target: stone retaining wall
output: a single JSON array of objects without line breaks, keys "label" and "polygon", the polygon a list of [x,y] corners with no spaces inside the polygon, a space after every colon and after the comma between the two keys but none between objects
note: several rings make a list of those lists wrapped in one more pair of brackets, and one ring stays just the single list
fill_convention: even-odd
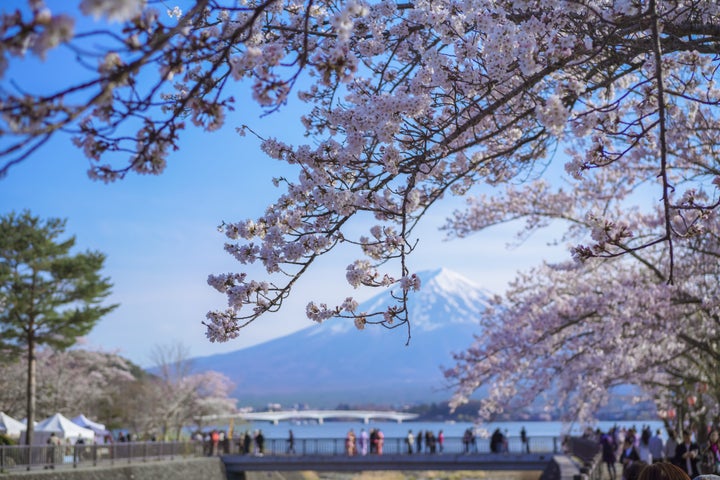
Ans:
[{"label": "stone retaining wall", "polygon": [[79,468],[63,467],[52,470],[13,471],[8,473],[0,473],[0,480],[160,480],[226,480],[224,465],[219,457],[196,458],[165,460],[158,460],[121,465],[104,465],[93,467],[83,467]]}]

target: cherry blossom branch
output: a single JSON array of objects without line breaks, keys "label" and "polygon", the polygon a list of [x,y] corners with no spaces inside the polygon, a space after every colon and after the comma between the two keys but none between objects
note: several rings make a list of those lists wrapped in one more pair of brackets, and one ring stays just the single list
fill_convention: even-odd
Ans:
[{"label": "cherry blossom branch", "polygon": [[655,74],[657,97],[659,137],[660,147],[660,176],[662,180],[662,196],[663,208],[665,215],[665,227],[666,235],[665,239],[667,243],[669,259],[668,270],[668,282],[672,285],[674,278],[674,250],[671,220],[671,209],[669,197],[669,190],[672,188],[669,182],[667,172],[668,165],[666,135],[665,96],[662,63],[663,62],[658,23],[659,22],[656,3],[656,0],[649,0],[648,12],[650,16],[652,24],[653,51],[655,63]]}]

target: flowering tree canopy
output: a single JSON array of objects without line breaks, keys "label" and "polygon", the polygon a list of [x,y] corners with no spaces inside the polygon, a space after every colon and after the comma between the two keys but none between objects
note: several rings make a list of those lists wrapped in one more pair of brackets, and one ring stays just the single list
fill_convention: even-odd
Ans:
[{"label": "flowering tree canopy", "polygon": [[[480,385],[491,385],[488,396],[482,399],[481,414],[486,419],[508,410],[526,407],[544,397],[547,404],[562,405],[567,418],[589,420],[608,400],[614,386],[636,384],[655,401],[659,412],[671,410],[681,412],[676,418],[704,424],[720,420],[720,304],[716,290],[720,276],[720,226],[716,215],[708,215],[703,224],[706,230],[674,245],[675,281],[669,283],[670,243],[658,243],[640,250],[628,248],[629,254],[612,258],[542,265],[518,276],[503,297],[496,297],[481,319],[482,332],[467,351],[456,354],[457,366],[446,371],[447,378],[457,387],[452,404],[462,404]],[[527,219],[521,238],[552,220],[570,225],[563,238],[568,241],[599,229],[596,215],[585,215],[590,210],[618,216],[625,207],[625,218],[632,219],[633,229],[647,231],[662,223],[663,208],[642,214],[629,208],[633,175],[607,177],[607,168],[581,181],[572,195],[539,181],[520,189],[509,188],[505,194],[493,199],[481,198],[471,200],[468,211],[458,212],[446,225],[451,234],[461,236],[510,219]],[[609,190],[611,185],[618,185],[615,195],[600,198],[596,192]],[[673,231],[683,231],[682,218],[673,218]],[[506,206],[502,215],[497,215],[498,202]],[[704,201],[700,192],[694,194]]]},{"label": "flowering tree canopy", "polygon": [[[703,235],[718,204],[718,56],[720,8],[715,0],[456,0],[378,1],[282,0],[246,1],[196,0],[187,9],[155,10],[151,0],[81,0],[82,13],[111,21],[107,28],[76,32],[72,15],[51,12],[41,0],[28,0],[28,10],[2,14],[0,73],[12,79],[12,56],[49,55],[56,45],[68,49],[88,71],[87,79],[53,92],[35,93],[8,87],[2,89],[0,133],[4,136],[1,173],[31,155],[56,132],[68,132],[90,160],[90,177],[112,182],[130,173],[161,173],[187,122],[209,131],[222,127],[237,88],[251,88],[254,100],[271,113],[282,108],[292,93],[308,106],[301,122],[311,142],[296,146],[244,127],[261,138],[266,156],[298,167],[297,179],[276,178],[285,190],[260,218],[224,222],[221,228],[228,238],[226,248],[242,265],[261,263],[269,277],[254,280],[242,272],[209,276],[209,284],[228,296],[228,309],[208,313],[207,334],[211,341],[226,341],[263,313],[279,309],[295,283],[316,261],[342,243],[358,246],[358,259],[347,267],[346,278],[352,286],[399,287],[396,302],[379,312],[360,312],[352,297],[336,306],[308,304],[307,316],[319,321],[331,316],[352,317],[359,327],[375,322],[390,326],[407,325],[406,295],[420,286],[407,261],[417,242],[412,232],[428,208],[447,195],[467,195],[475,186],[522,182],[539,162],[556,161],[558,149],[567,149],[565,168],[580,189],[588,189],[599,175],[608,181],[592,195],[596,200],[633,199],[640,187],[650,190],[660,210],[626,210],[620,201],[613,209],[586,211],[576,226],[587,234],[572,250],[579,260],[662,250],[661,280],[672,285],[679,275],[677,244]],[[560,212],[565,204],[581,206],[573,190],[543,201],[543,191],[521,191],[511,200],[523,203],[532,199]],[[458,219],[457,228],[475,229],[508,219],[512,205],[500,202],[496,217]],[[350,227],[356,218],[372,221],[366,232],[358,234]]]},{"label": "flowering tree canopy", "polygon": [[[61,351],[45,348],[37,352],[37,409],[40,418],[59,412],[71,417],[81,413],[104,424],[109,428],[128,427],[141,436],[162,435],[166,438],[177,438],[181,428],[191,422],[198,424],[206,416],[235,413],[237,400],[231,396],[234,386],[226,376],[214,371],[191,373],[186,350],[176,347],[158,347],[154,354],[158,361],[165,362],[158,365],[155,374],[149,374],[118,354],[80,349]],[[25,414],[26,393],[23,380],[27,375],[27,367],[19,361],[0,364],[0,375],[4,380],[4,388],[0,390],[0,410],[19,418]]]},{"label": "flowering tree canopy", "polygon": [[135,381],[134,373],[139,367],[134,366],[126,359],[115,353],[78,349],[63,351],[55,351],[45,348],[38,356],[38,411],[43,413],[39,418],[59,412],[74,416],[81,412],[90,418],[97,419],[106,425],[118,425],[119,419],[116,415],[124,400],[126,387]]},{"label": "flowering tree canopy", "polygon": [[157,345],[152,354],[154,366],[153,375],[144,382],[139,389],[141,411],[146,413],[142,427],[143,431],[159,430],[163,438],[180,438],[182,428],[191,423],[200,425],[204,416],[235,413],[237,400],[230,396],[235,386],[225,375],[211,370],[199,373],[194,371],[187,347],[177,344]]}]

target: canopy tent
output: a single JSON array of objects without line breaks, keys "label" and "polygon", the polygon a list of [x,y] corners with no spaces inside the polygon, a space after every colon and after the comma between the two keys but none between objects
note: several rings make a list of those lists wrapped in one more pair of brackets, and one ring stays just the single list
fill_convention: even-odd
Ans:
[{"label": "canopy tent", "polygon": [[110,435],[110,431],[106,429],[104,424],[98,423],[91,420],[86,417],[82,414],[81,414],[71,419],[72,422],[81,427],[91,429],[95,434],[98,440],[103,439],[106,435]]},{"label": "canopy tent", "polygon": [[66,443],[75,444],[81,437],[85,443],[92,443],[96,433],[90,429],[81,427],[59,413],[57,413],[37,423],[33,430],[33,444],[39,445],[46,444],[49,437],[54,433]]},{"label": "canopy tent", "polygon": [[11,437],[19,437],[24,430],[26,429],[25,424],[11,417],[3,412],[0,412],[0,433],[4,433]]}]

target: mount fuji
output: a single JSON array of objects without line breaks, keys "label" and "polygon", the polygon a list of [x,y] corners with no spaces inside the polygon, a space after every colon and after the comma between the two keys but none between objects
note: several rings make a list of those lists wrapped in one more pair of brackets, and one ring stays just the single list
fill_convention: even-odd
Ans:
[{"label": "mount fuji", "polygon": [[[359,332],[351,320],[334,318],[308,327],[292,334],[228,353],[193,358],[195,371],[215,370],[229,377],[237,386],[234,395],[242,405],[262,407],[269,403],[306,404],[316,408],[334,408],[341,404],[358,405],[399,405],[443,401],[449,399],[451,391],[447,389],[441,368],[453,365],[452,354],[468,347],[479,330],[478,319],[481,312],[486,308],[490,293],[457,273],[444,269],[420,272],[421,290],[412,294],[409,304],[411,324],[411,339],[407,345],[407,329],[402,326],[392,330],[370,325]],[[390,292],[384,292],[360,304],[358,311],[376,311],[391,303]]]}]

